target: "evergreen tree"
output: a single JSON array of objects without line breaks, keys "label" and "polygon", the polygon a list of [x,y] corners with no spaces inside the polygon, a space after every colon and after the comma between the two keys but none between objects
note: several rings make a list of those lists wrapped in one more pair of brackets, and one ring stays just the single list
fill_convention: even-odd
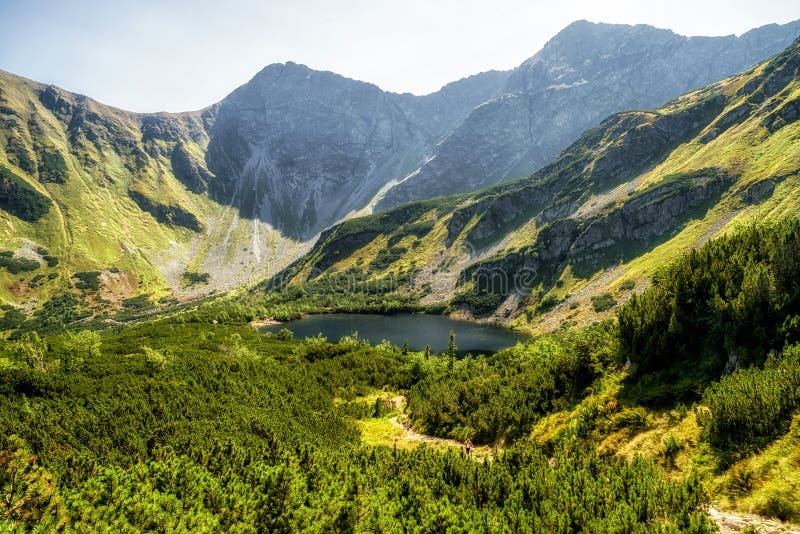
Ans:
[{"label": "evergreen tree", "polygon": [[100,335],[94,331],[84,330],[76,333],[68,332],[64,344],[65,351],[63,355],[62,360],[65,370],[72,371],[79,370],[82,366],[85,360],[89,358],[95,358],[100,355],[101,341]]},{"label": "evergreen tree", "polygon": [[47,342],[41,338],[36,331],[24,333],[20,340],[12,344],[12,354],[15,359],[29,366],[30,368],[40,372],[46,372],[48,367],[47,359],[49,348]]}]

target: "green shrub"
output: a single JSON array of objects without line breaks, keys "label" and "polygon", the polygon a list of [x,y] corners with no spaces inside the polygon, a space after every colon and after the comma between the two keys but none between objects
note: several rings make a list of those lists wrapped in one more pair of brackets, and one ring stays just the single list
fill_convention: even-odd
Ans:
[{"label": "green shrub", "polygon": [[44,151],[41,155],[41,161],[38,168],[40,182],[62,184],[66,182],[68,171],[65,159],[59,151]]},{"label": "green shrub", "polygon": [[493,312],[504,300],[502,295],[485,291],[476,292],[474,291],[465,291],[455,295],[451,301],[451,305],[459,305],[463,304],[469,307],[472,312],[476,315],[484,315]]},{"label": "green shrub", "polygon": [[743,454],[764,446],[777,436],[787,431],[791,416],[800,406],[800,345],[786,350],[786,354],[769,363],[763,368],[754,367],[737,371],[710,385],[705,391],[702,401],[709,410],[700,412],[699,420],[709,441],[718,448]]},{"label": "green shrub", "polygon": [[87,290],[96,291],[100,289],[101,285],[99,277],[101,273],[98,271],[92,271],[88,272],[79,272],[72,275],[79,280],[75,284],[76,289]]},{"label": "green shrub", "polygon": [[625,292],[630,291],[634,289],[636,285],[636,282],[632,279],[626,279],[619,287],[620,290]]},{"label": "green shrub", "polygon": [[648,415],[646,409],[642,407],[626,408],[613,416],[612,427],[616,429],[627,428],[635,433],[646,429],[648,425]]},{"label": "green shrub", "polygon": [[387,268],[393,263],[401,259],[407,251],[406,247],[392,246],[391,247],[380,250],[370,264],[369,268],[373,271],[380,271]]},{"label": "green shrub", "polygon": [[144,355],[145,363],[145,369],[149,375],[153,376],[165,370],[168,363],[167,359],[164,354],[149,347],[143,345],[142,350]]},{"label": "green shrub", "polygon": [[292,331],[286,328],[281,328],[275,335],[276,338],[282,340],[282,341],[286,341],[290,340],[294,338],[294,335]]},{"label": "green shrub", "polygon": [[53,268],[57,266],[60,262],[59,258],[56,257],[51,255],[43,255],[42,257],[46,262],[49,268]]},{"label": "green shrub", "polygon": [[735,493],[744,495],[752,491],[756,477],[755,471],[745,466],[738,466],[731,470],[729,483],[728,485],[731,491]]},{"label": "green shrub", "polygon": [[604,293],[603,295],[597,296],[591,298],[592,305],[595,312],[603,312],[608,310],[615,306],[617,303],[613,296],[609,293]]},{"label": "green shrub", "polygon": [[194,271],[190,271],[186,270],[182,275],[182,280],[185,286],[189,287],[201,284],[207,284],[210,279],[210,273],[199,273]]},{"label": "green shrub", "polygon": [[128,298],[123,300],[123,307],[130,310],[144,310],[153,308],[154,306],[153,302],[150,299],[150,295],[144,294],[133,297]]},{"label": "green shrub", "polygon": [[86,360],[100,357],[101,340],[100,336],[96,331],[83,330],[76,332],[67,332],[63,344],[64,348],[62,358],[62,363],[65,370],[70,371],[77,371],[81,370]]},{"label": "green shrub", "polygon": [[758,513],[765,516],[776,518],[782,521],[796,521],[800,516],[800,505],[795,494],[791,489],[784,492],[775,492],[767,499],[766,503],[759,508]]},{"label": "green shrub", "polygon": [[21,219],[28,222],[35,222],[44,216],[49,210],[52,203],[50,199],[42,194],[6,167],[0,165],[0,208]]},{"label": "green shrub", "polygon": [[544,313],[552,309],[563,301],[563,300],[552,294],[548,294],[538,303],[536,309],[536,313]]},{"label": "green shrub", "polygon": [[683,450],[684,446],[682,442],[677,438],[673,436],[669,436],[663,439],[663,448],[661,453],[667,465],[674,467],[678,454]]},{"label": "green shrub", "polygon": [[22,257],[16,258],[12,251],[4,251],[0,253],[0,267],[5,268],[10,274],[16,274],[33,271],[37,269],[41,266],[37,261]]},{"label": "green shrub", "polygon": [[0,319],[0,331],[4,331],[16,329],[18,327],[23,323],[26,317],[22,311],[16,308],[12,308],[8,310],[7,309]]}]

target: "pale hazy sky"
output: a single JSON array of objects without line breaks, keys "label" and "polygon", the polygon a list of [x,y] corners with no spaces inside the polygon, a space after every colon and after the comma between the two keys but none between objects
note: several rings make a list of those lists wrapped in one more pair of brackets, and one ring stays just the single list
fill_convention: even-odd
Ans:
[{"label": "pale hazy sky", "polygon": [[103,102],[134,111],[179,111],[197,109],[212,104],[246,81],[267,64],[289,60],[374,83],[388,90],[421,94],[437,90],[443,84],[483,70],[512,68],[533,54],[552,36],[573,20],[635,24],[646,23],[687,35],[739,35],[748,29],[773,22],[783,23],[800,18],[799,0],[621,0],[617,1],[449,0],[138,0],[0,0],[0,69],[91,96]]}]

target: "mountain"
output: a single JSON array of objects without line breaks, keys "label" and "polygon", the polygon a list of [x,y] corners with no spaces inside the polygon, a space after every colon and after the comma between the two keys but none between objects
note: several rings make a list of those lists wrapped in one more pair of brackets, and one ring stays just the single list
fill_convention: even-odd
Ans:
[{"label": "mountain", "polygon": [[[165,114],[134,114],[110,107],[84,97],[0,71],[0,171],[3,177],[0,198],[0,247],[5,269],[0,269],[0,298],[7,303],[24,304],[31,310],[48,297],[61,294],[67,288],[83,284],[73,275],[85,272],[94,287],[102,279],[103,291],[96,295],[97,306],[102,307],[100,299],[117,302],[139,292],[166,294],[166,286],[156,258],[185,253],[192,239],[210,231],[216,206],[190,191],[204,187],[203,153],[208,140],[203,113]],[[171,172],[171,159],[182,172]]]},{"label": "mountain", "polygon": [[416,166],[442,137],[466,116],[472,108],[497,94],[507,73],[490,72],[456,82],[427,97],[386,93],[374,85],[348,79],[333,73],[314,71],[300,64],[270,65],[219,103],[207,156],[210,170],[218,176],[212,194],[217,200],[237,206],[243,216],[268,222],[289,237],[304,241],[351,213],[363,209],[389,180],[401,178]]},{"label": "mountain", "polygon": [[271,282],[273,286],[305,286],[320,291],[348,279],[351,287],[376,292],[398,292],[416,297],[422,305],[448,305],[456,312],[517,325],[534,331],[549,329],[566,322],[588,322],[647,285],[650,274],[688,248],[700,246],[711,237],[751,221],[798,215],[800,207],[800,38],[782,53],[746,72],[686,94],[655,110],[615,113],[584,134],[556,159],[530,177],[477,192],[413,203],[368,217],[346,221],[323,233],[311,252]]},{"label": "mountain", "polygon": [[[15,314],[39,310],[54,298],[80,301],[85,308],[68,317],[109,314],[121,308],[140,309],[175,299],[191,299],[254,283],[279,272],[310,249],[319,234],[342,219],[365,213],[388,190],[425,161],[435,166],[446,160],[436,155],[471,129],[482,132],[475,118],[536,85],[537,59],[512,72],[485,72],[450,84],[427,96],[388,93],[373,85],[291,63],[270,65],[220,102],[196,112],[139,114],[117,109],[52,86],[0,72],[0,301]],[[606,32],[595,40],[609,41],[608,52],[619,61],[602,59],[610,73],[625,56],[646,54],[658,39],[683,39],[651,28],[579,24],[564,32],[563,43],[588,39],[580,27]],[[764,54],[789,31],[790,26],[769,26],[752,33],[750,54],[731,54],[739,59]],[[491,184],[498,179],[493,173],[515,159],[505,151],[487,144],[496,163],[485,174]],[[598,48],[573,45],[571,56],[557,64],[577,64],[582,53],[590,63]],[[698,71],[716,72],[708,53],[696,61]],[[447,193],[481,185],[483,181],[446,186]],[[557,57],[556,52],[552,43],[536,57]],[[516,130],[511,122],[501,125],[512,138]],[[639,41],[625,37],[630,32],[645,34]],[[618,79],[619,92],[627,95],[626,84]],[[421,196],[439,193],[420,186]],[[483,146],[468,149],[478,155]]]},{"label": "mountain", "polygon": [[383,184],[383,176],[400,176],[414,165],[435,142],[478,103],[492,97],[508,75],[493,71],[449,84],[439,92],[423,97],[385,93],[375,86],[290,63],[268,67],[221,102],[199,112],[138,114],[123,111],[75,94],[0,71],[0,300],[34,310],[49,298],[77,288],[96,314],[123,306],[150,306],[150,299],[125,300],[143,294],[158,300],[173,296],[194,297],[256,281],[274,273],[307,250],[305,242],[325,226],[364,206]]},{"label": "mountain", "polygon": [[480,106],[438,145],[434,153],[402,182],[389,190],[377,204],[377,209],[387,209],[409,201],[485,188],[503,181],[528,175],[546,164],[583,132],[611,113],[631,109],[647,109],[658,106],[678,95],[742,71],[785,48],[800,34],[800,20],[782,26],[771,25],[752,30],[738,37],[683,37],[670,31],[642,25],[637,26],[602,24],[579,21],[570,25],[554,37],[535,55],[521,64],[510,75],[503,96]]}]

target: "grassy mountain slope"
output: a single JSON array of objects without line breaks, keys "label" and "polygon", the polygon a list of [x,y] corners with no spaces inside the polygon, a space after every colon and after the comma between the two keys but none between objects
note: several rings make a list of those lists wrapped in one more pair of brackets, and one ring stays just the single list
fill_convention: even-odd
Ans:
[{"label": "grassy mountain slope", "polygon": [[326,231],[309,254],[282,274],[281,283],[327,285],[345,275],[374,283],[389,278],[400,292],[413,294],[424,304],[449,302],[454,309],[538,331],[555,327],[566,321],[587,323],[647,285],[648,274],[687,248],[699,246],[711,237],[755,219],[779,218],[798,213],[800,189],[800,99],[800,39],[779,55],[742,74],[685,95],[656,110],[616,113],[588,132],[550,164],[532,176],[475,194],[418,203],[375,216],[353,220]]},{"label": "grassy mountain slope", "polygon": [[[77,287],[95,311],[117,308],[123,299],[144,294],[160,299],[172,295],[232,286],[274,272],[275,265],[258,264],[274,255],[267,247],[293,246],[253,221],[241,221],[234,210],[211,201],[205,191],[211,176],[202,160],[208,140],[205,121],[210,117],[209,111],[179,114],[134,114],[106,106],[91,99],[0,72],[0,205],[0,251],[14,266],[0,269],[0,300],[10,305],[34,308],[49,297]],[[210,273],[209,283],[188,288],[183,272]],[[258,244],[264,248],[259,255],[241,249]],[[84,290],[76,272],[93,281]],[[29,262],[22,270],[15,265],[21,260]]]}]

